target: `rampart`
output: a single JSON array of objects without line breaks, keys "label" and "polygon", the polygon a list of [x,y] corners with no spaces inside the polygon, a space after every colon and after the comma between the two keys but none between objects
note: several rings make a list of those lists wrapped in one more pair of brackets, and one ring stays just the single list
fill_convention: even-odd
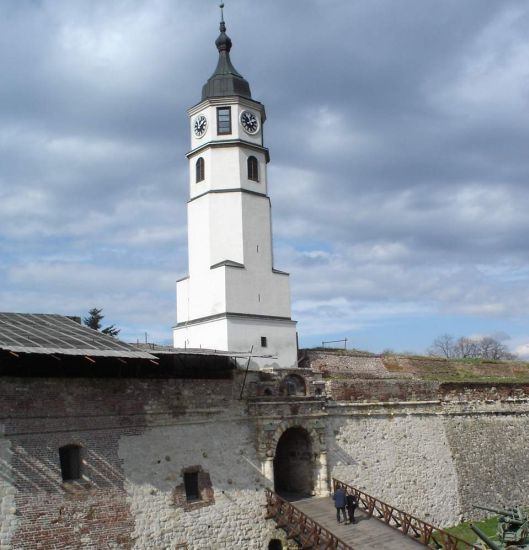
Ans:
[{"label": "rampart", "polygon": [[[282,536],[264,517],[264,487],[273,487],[275,453],[282,435],[291,428],[300,428],[310,435],[315,493],[326,494],[330,477],[335,476],[441,527],[473,514],[472,503],[505,506],[512,502],[527,503],[529,459],[525,445],[529,421],[529,382],[526,364],[457,364],[406,358],[360,357],[319,352],[308,354],[303,368],[287,371],[251,372],[235,371],[222,379],[123,376],[106,378],[72,377],[4,376],[0,378],[0,471],[1,549],[43,548],[173,548],[181,542],[194,549],[265,548],[270,540]],[[81,446],[83,479],[76,481],[62,481],[58,449],[70,443]],[[189,502],[185,495],[184,473],[196,472],[202,498]]]}]

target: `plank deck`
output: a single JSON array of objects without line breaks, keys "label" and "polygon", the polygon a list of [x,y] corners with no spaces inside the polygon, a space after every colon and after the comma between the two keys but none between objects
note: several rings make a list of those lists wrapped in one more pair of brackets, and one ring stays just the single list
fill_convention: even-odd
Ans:
[{"label": "plank deck", "polygon": [[333,533],[356,550],[414,550],[425,549],[425,546],[375,518],[369,518],[367,514],[357,509],[355,515],[356,523],[347,525],[343,523],[337,524],[336,513],[333,500],[328,497],[315,497],[298,500],[291,500],[292,504],[314,520]]}]

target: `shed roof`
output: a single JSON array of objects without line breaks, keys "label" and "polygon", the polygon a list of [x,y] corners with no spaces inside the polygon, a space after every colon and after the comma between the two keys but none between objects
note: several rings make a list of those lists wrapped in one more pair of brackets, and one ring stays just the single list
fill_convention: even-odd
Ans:
[{"label": "shed roof", "polygon": [[0,349],[14,353],[106,357],[157,360],[156,356],[82,325],[70,318],[62,315],[50,314],[0,313]]}]

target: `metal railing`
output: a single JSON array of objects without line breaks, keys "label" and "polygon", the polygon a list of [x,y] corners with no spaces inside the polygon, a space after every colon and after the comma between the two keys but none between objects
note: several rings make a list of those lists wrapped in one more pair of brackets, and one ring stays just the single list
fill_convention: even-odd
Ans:
[{"label": "metal railing", "polygon": [[267,508],[267,513],[266,518],[275,520],[277,526],[285,531],[288,539],[295,539],[300,545],[301,549],[306,549],[313,548],[329,550],[354,550],[353,547],[347,544],[297,508],[289,502],[270,490],[266,488]]},{"label": "metal railing", "polygon": [[370,516],[377,518],[385,523],[420,542],[429,548],[436,550],[442,549],[447,550],[479,550],[480,547],[474,545],[449,533],[392,506],[364,492],[337,479],[333,478],[333,484],[334,492],[338,487],[342,487],[346,492],[349,488],[357,498],[358,507],[363,510]]}]

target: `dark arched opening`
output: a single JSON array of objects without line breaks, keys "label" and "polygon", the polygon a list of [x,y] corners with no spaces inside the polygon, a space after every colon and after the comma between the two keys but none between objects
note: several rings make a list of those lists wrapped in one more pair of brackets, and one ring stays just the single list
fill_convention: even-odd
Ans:
[{"label": "dark arched opening", "polygon": [[282,550],[283,548],[283,546],[280,540],[278,539],[273,539],[269,542],[268,546],[268,550]]},{"label": "dark arched opening", "polygon": [[196,162],[196,181],[197,183],[204,180],[205,178],[205,162],[204,160],[201,156]]},{"label": "dark arched opening", "polygon": [[299,428],[290,428],[283,433],[278,442],[274,460],[274,479],[275,491],[280,494],[286,495],[309,496],[313,493],[313,462],[312,443],[309,435],[306,430]]},{"label": "dark arched opening", "polygon": [[253,156],[249,156],[247,160],[248,178],[250,180],[256,181],[257,182],[259,181],[258,164],[257,158]]}]

